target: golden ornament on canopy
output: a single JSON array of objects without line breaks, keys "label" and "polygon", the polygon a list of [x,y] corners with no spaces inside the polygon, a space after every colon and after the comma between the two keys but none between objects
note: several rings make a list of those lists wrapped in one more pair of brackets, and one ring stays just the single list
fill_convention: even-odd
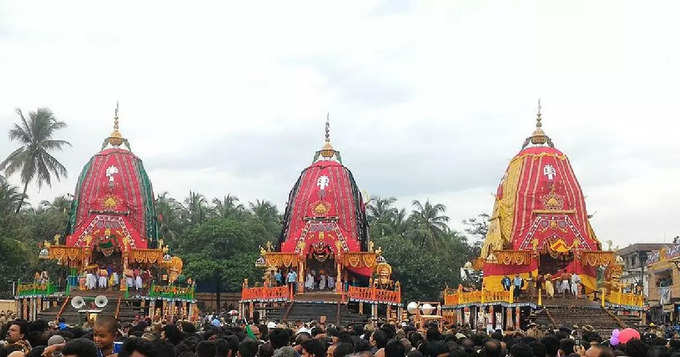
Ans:
[{"label": "golden ornament on canopy", "polygon": [[122,135],[119,131],[119,120],[118,113],[119,107],[117,101],[114,116],[114,129],[112,133],[110,135],[108,139],[109,144],[115,147],[121,146],[124,140],[124,139]]},{"label": "golden ornament on canopy", "polygon": [[325,126],[325,143],[320,151],[320,155],[325,158],[329,159],[333,157],[335,155],[335,151],[331,144],[330,143],[330,130],[329,117],[329,113],[327,113],[327,118]]},{"label": "golden ornament on canopy", "polygon": [[539,98],[538,103],[538,107],[536,121],[536,127],[531,136],[526,139],[523,148],[527,146],[530,143],[536,145],[543,145],[547,144],[550,147],[554,147],[552,141],[545,133],[542,128],[542,123],[541,102]]}]

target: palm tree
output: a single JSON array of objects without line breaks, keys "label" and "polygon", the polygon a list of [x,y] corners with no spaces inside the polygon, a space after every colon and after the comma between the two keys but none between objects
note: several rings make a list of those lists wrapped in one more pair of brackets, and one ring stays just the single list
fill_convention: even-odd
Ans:
[{"label": "palm tree", "polygon": [[217,215],[222,218],[236,218],[240,216],[245,210],[244,206],[236,196],[228,194],[221,200],[215,197],[211,202],[215,205],[214,210]]},{"label": "palm tree", "polygon": [[370,227],[382,236],[394,232],[394,227],[393,223],[395,215],[398,211],[392,205],[397,201],[395,197],[382,198],[378,197],[374,199],[371,199],[367,207],[367,218],[370,224]]},{"label": "palm tree", "polygon": [[44,183],[51,187],[52,174],[59,180],[67,175],[67,169],[50,153],[56,150],[62,150],[64,146],[72,146],[69,142],[52,138],[56,131],[66,127],[65,123],[57,120],[48,108],[39,108],[34,112],[30,112],[28,121],[24,116],[21,110],[17,108],[17,113],[20,118],[20,123],[15,125],[9,132],[9,138],[20,142],[21,146],[10,154],[4,161],[0,162],[0,170],[4,170],[8,176],[20,171],[21,181],[24,185],[23,195],[15,213],[19,212],[26,196],[28,184],[34,179],[40,188]]},{"label": "palm tree", "polygon": [[442,204],[431,204],[429,200],[426,201],[424,205],[418,200],[413,200],[412,205],[414,208],[409,219],[411,219],[416,227],[417,232],[421,237],[421,249],[428,239],[433,245],[437,242],[441,240],[444,235],[450,231],[447,222],[449,221],[449,217],[445,215],[446,207]]},{"label": "palm tree", "polygon": [[249,201],[250,210],[255,218],[262,224],[270,235],[272,241],[281,230],[281,223],[282,219],[276,206],[269,201],[256,199],[255,203]]},{"label": "palm tree", "polygon": [[392,225],[393,233],[398,234],[404,238],[409,228],[407,215],[406,210],[403,208],[398,210],[395,209],[395,213],[392,219]]},{"label": "palm tree", "polygon": [[185,199],[185,203],[187,211],[189,221],[192,225],[196,225],[204,222],[206,218],[207,208],[207,200],[202,194],[190,191],[189,196]]},{"label": "palm tree", "polygon": [[263,222],[276,222],[280,221],[279,213],[277,207],[269,201],[257,199],[255,203],[249,202],[250,209],[254,216],[255,216]]},{"label": "palm tree", "polygon": [[181,214],[182,205],[173,198],[169,196],[168,192],[164,192],[159,194],[155,202],[158,221],[158,227],[160,236],[172,242],[177,238],[178,234],[176,227],[178,223],[178,218]]},{"label": "palm tree", "polygon": [[0,212],[3,217],[8,215],[16,210],[16,207],[20,207],[22,201],[25,195],[23,195],[18,191],[18,187],[9,184],[3,176],[0,176]]}]

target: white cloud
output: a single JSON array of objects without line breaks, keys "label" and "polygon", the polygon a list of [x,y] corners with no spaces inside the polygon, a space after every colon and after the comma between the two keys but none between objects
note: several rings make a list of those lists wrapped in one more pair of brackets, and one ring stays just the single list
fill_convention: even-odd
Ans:
[{"label": "white cloud", "polygon": [[[75,145],[58,156],[70,170],[69,178],[50,189],[29,189],[33,202],[72,191],[80,169],[110,132],[114,101],[121,101],[121,129],[145,163],[157,192],[166,190],[182,198],[191,188],[212,197],[231,192],[246,200],[269,198],[281,206],[296,178],[320,144],[324,112],[331,111],[333,141],[362,187],[373,194],[393,195],[404,201],[428,198],[446,203],[457,229],[461,219],[492,208],[490,196],[507,164],[532,129],[536,97],[544,98],[544,127],[559,148],[568,154],[588,200],[589,211],[598,211],[593,223],[601,238],[619,242],[660,240],[679,233],[671,203],[680,193],[676,185],[680,143],[674,139],[680,107],[676,98],[680,76],[680,49],[675,44],[680,25],[675,18],[680,4],[669,0],[650,3],[619,1],[540,1],[518,2],[441,1],[273,2],[172,2],[4,1],[0,8],[0,134],[15,121],[14,107],[29,110],[46,105],[71,126],[60,134]],[[16,144],[0,139],[0,156],[4,157]]]}]

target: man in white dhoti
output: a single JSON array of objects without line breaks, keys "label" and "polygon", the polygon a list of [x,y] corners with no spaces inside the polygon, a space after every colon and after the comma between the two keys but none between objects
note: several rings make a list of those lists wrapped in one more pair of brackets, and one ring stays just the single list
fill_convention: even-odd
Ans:
[{"label": "man in white dhoti", "polygon": [[311,271],[307,273],[304,285],[306,291],[310,291],[314,289],[315,282],[314,281],[314,277]]},{"label": "man in white dhoti", "polygon": [[327,278],[326,280],[326,276],[323,272],[320,274],[319,289],[320,290],[325,290],[326,288],[326,284]]},{"label": "man in white dhoti", "polygon": [[104,288],[104,290],[107,286],[107,282],[108,280],[107,276],[108,274],[106,270],[104,269],[100,269],[98,275],[99,273],[98,283],[98,287],[100,288]]},{"label": "man in white dhoti", "polygon": [[94,274],[88,271],[87,275],[86,276],[86,282],[87,288],[88,290],[95,289],[97,284],[97,282],[96,278]]},{"label": "man in white dhoti", "polygon": [[141,275],[137,274],[135,278],[135,286],[136,290],[138,290],[142,289],[143,285],[143,281],[142,280]]},{"label": "man in white dhoti", "polygon": [[581,282],[580,276],[576,273],[573,273],[571,277],[571,291],[573,295],[577,298],[579,298],[579,294]]},{"label": "man in white dhoti", "polygon": [[113,273],[112,271],[113,285],[118,285],[119,281],[119,277],[117,272],[114,271]]},{"label": "man in white dhoti", "polygon": [[333,290],[335,287],[335,278],[332,276],[328,276],[328,286],[329,290]]},{"label": "man in white dhoti", "polygon": [[128,290],[133,287],[134,287],[134,277],[131,275],[126,275],[126,283]]}]

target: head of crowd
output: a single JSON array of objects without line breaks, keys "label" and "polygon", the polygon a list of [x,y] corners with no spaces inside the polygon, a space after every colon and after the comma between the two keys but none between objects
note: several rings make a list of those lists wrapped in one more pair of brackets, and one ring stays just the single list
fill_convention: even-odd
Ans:
[{"label": "head of crowd", "polygon": [[136,318],[133,322],[121,324],[112,317],[102,316],[83,326],[71,326],[62,321],[27,321],[19,319],[7,320],[0,332],[4,338],[0,343],[0,357],[46,356],[51,357],[103,357],[107,356],[130,357],[418,357],[612,357],[617,356],[640,357],[680,357],[680,336],[676,330],[646,326],[638,329],[626,328],[609,332],[605,338],[590,326],[549,327],[529,324],[527,328],[489,331],[471,328],[466,325],[433,323],[421,325],[387,322],[339,326],[318,321],[278,323],[273,321],[258,323],[250,323],[243,320],[226,321],[217,315],[208,315],[196,322],[180,321],[154,321],[148,318]]}]

